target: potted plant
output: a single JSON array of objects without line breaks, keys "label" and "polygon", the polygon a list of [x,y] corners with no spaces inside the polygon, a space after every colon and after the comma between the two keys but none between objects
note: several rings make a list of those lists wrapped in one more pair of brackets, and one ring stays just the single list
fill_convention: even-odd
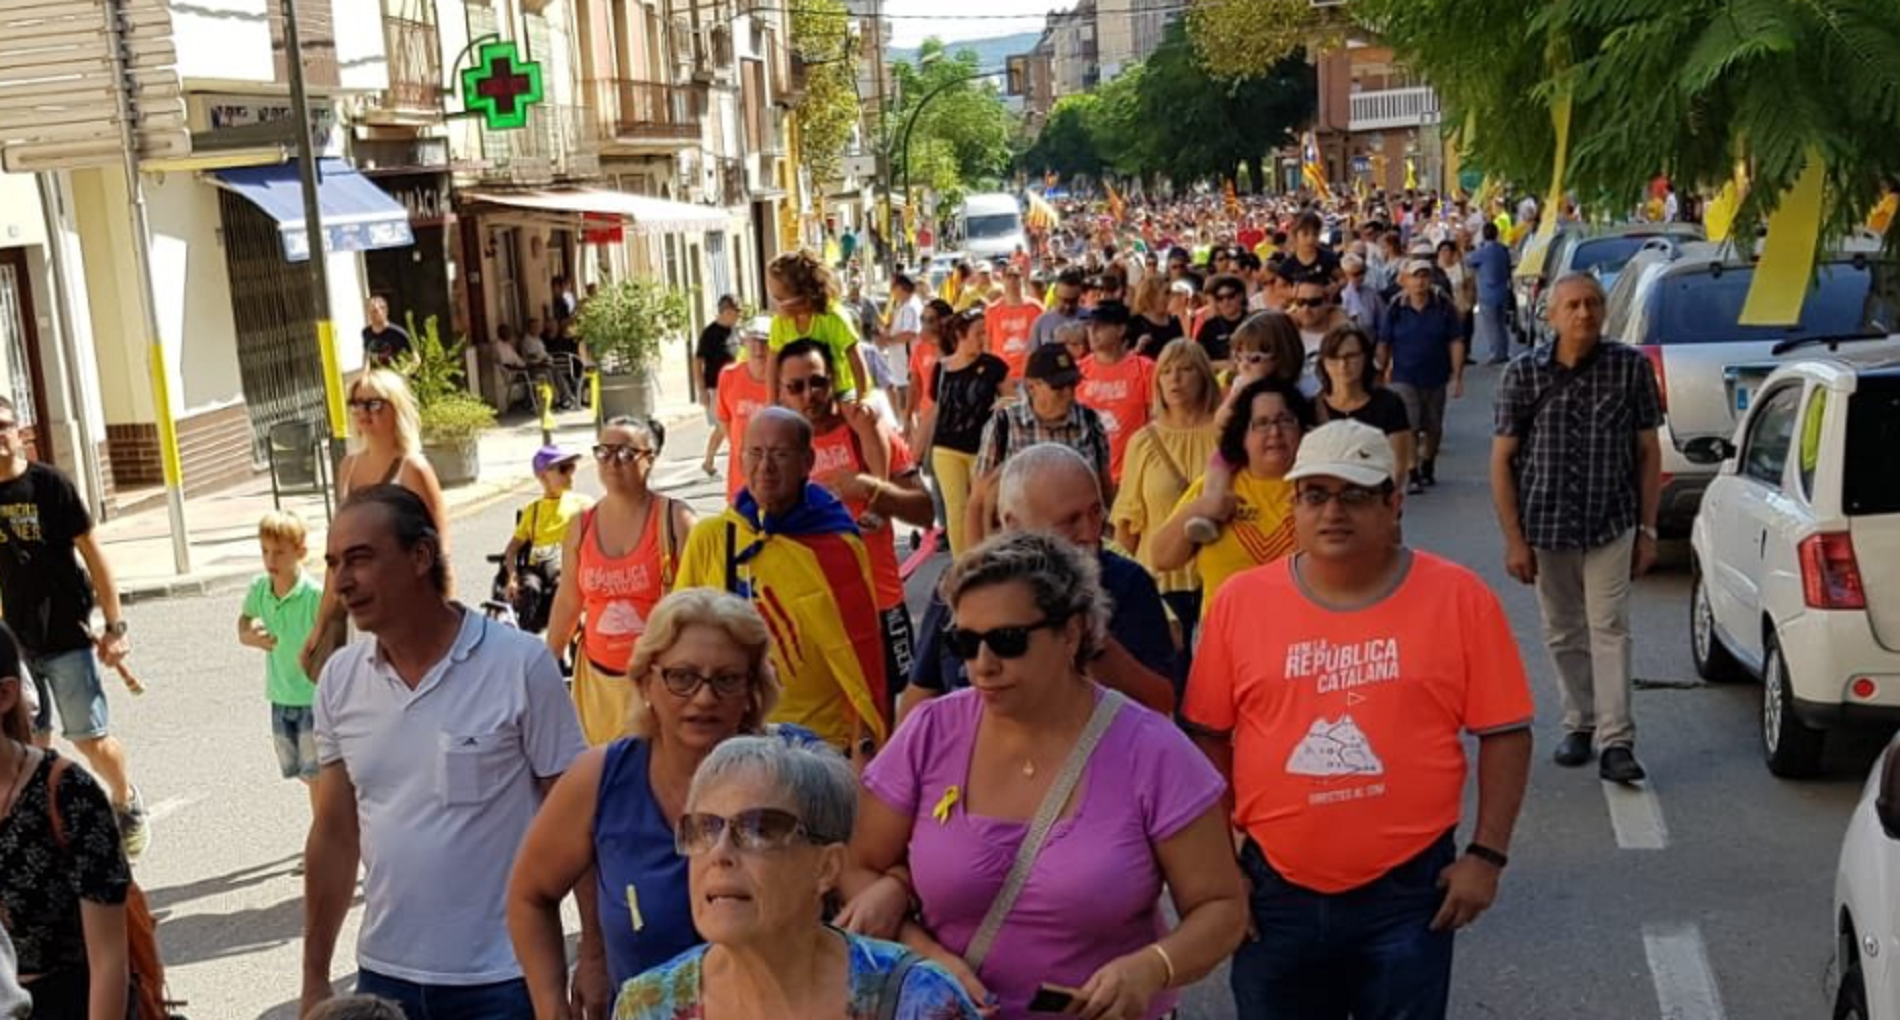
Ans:
[{"label": "potted plant", "polygon": [[655,281],[635,278],[604,286],[581,305],[574,328],[600,371],[600,413],[603,419],[626,415],[644,419],[653,415],[658,405],[656,374],[667,339],[679,336],[689,323],[687,296]]},{"label": "potted plant", "polygon": [[444,487],[473,483],[479,475],[479,436],[496,423],[495,410],[465,388],[465,339],[445,344],[440,338],[437,319],[431,315],[419,331],[410,317],[411,352],[398,358],[396,366],[407,379],[418,404],[423,452]]}]

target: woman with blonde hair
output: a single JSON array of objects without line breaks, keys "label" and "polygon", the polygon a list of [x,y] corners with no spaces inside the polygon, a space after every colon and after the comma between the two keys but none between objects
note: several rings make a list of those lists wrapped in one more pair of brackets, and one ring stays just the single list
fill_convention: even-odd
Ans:
[{"label": "woman with blonde hair", "polygon": [[794,340],[815,339],[830,348],[839,378],[833,381],[832,391],[845,401],[867,400],[872,379],[856,329],[838,307],[836,285],[830,270],[816,254],[804,249],[785,252],[774,258],[767,268],[767,289],[774,306],[768,344],[774,356],[768,366],[767,391],[774,403],[779,402],[777,353]]},{"label": "woman with blonde hair", "polygon": [[1215,416],[1222,400],[1219,384],[1205,349],[1191,340],[1177,339],[1162,349],[1154,375],[1152,420],[1131,436],[1124,458],[1123,474],[1111,515],[1116,541],[1154,575],[1160,592],[1181,624],[1183,648],[1192,648],[1193,629],[1200,616],[1200,583],[1192,566],[1166,570],[1156,564],[1152,543],[1143,540],[1171,516],[1180,499],[1216,450],[1220,431]]},{"label": "woman with blonde hair", "polygon": [[[353,435],[351,452],[343,459],[336,478],[337,506],[345,503],[353,492],[383,484],[396,484],[417,494],[428,508],[435,523],[444,562],[448,561],[449,542],[446,506],[441,485],[421,449],[419,406],[404,376],[387,368],[369,368],[352,381],[346,395]],[[345,610],[337,596],[326,584],[315,625],[301,655],[305,673],[314,680],[319,676],[323,663],[347,637]]]},{"label": "woman with blonde hair", "polygon": [[[700,943],[688,900],[687,860],[675,853],[675,833],[695,771],[716,746],[734,736],[772,733],[793,743],[817,742],[817,736],[794,726],[766,724],[781,691],[771,664],[771,636],[759,612],[743,598],[713,589],[685,589],[667,596],[654,608],[627,670],[637,690],[622,738],[581,755],[553,787],[522,844],[510,884],[508,911],[510,931],[539,1019],[605,1015],[610,989]],[[571,995],[559,904],[572,891],[581,905],[582,932]]]},{"label": "woman with blonde hair", "polygon": [[1138,355],[1153,359],[1158,358],[1170,342],[1185,335],[1182,323],[1170,310],[1170,281],[1159,272],[1145,275],[1135,289],[1131,319],[1128,330],[1129,341]]}]

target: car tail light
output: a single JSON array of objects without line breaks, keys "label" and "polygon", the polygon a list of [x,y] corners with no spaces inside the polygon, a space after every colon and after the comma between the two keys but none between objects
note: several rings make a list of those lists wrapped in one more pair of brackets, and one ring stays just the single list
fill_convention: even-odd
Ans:
[{"label": "car tail light", "polygon": [[1844,532],[1817,533],[1802,541],[1798,548],[1805,602],[1809,608],[1847,610],[1866,609],[1865,594],[1850,535]]},{"label": "car tail light", "polygon": [[1653,368],[1658,390],[1661,411],[1668,413],[1668,395],[1663,348],[1658,345],[1643,345],[1638,348],[1649,360]]},{"label": "car tail light", "polygon": [[1854,697],[1863,701],[1872,700],[1878,693],[1878,684],[1869,677],[1858,677],[1850,684],[1850,691]]}]

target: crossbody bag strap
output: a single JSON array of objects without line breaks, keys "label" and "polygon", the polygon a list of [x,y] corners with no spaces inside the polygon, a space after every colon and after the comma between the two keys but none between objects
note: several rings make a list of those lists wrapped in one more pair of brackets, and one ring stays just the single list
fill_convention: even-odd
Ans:
[{"label": "crossbody bag strap", "polygon": [[1091,755],[1126,700],[1119,692],[1108,689],[1097,703],[1086,726],[1041,804],[1001,889],[994,900],[964,954],[964,960],[973,972],[979,971],[1000,932],[1002,926],[1024,888],[1041,849],[1074,790]]},{"label": "crossbody bag strap", "polygon": [[63,850],[68,846],[69,840],[63,817],[58,806],[58,793],[61,780],[66,770],[71,764],[70,760],[57,756],[50,765],[47,783],[48,787],[48,816],[54,838],[55,844]]},{"label": "crossbody bag strap", "polygon": [[876,1020],[896,1020],[901,1002],[904,985],[910,973],[922,960],[921,955],[907,950],[896,964],[884,976],[877,998]]},{"label": "crossbody bag strap", "polygon": [[1163,442],[1158,431],[1151,424],[1145,428],[1150,429],[1151,444],[1159,457],[1174,477],[1177,484],[1183,491],[1191,484],[1192,480],[1176,461]]}]

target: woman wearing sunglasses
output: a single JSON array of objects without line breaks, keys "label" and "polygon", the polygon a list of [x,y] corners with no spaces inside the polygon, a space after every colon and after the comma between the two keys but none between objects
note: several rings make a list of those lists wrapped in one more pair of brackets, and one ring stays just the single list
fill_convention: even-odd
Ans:
[{"label": "woman wearing sunglasses", "polygon": [[[1234,951],[1244,934],[1246,909],[1222,803],[1224,781],[1169,719],[1128,702],[1089,679],[1085,668],[1102,646],[1109,604],[1092,557],[1054,536],[1022,531],[996,537],[958,558],[941,584],[956,621],[946,640],[967,665],[971,687],[930,701],[911,714],[865,774],[845,925],[879,935],[895,931],[906,944],[943,964],[1001,1020],[1026,1020],[1044,982],[1072,989],[1072,1012],[1113,1020],[1151,1020],[1171,1012],[1178,988],[1206,976]],[[1165,883],[1181,921],[1170,931],[1157,903]],[[1020,871],[1028,884],[1007,881]]]},{"label": "woman wearing sunglasses", "polygon": [[741,736],[720,744],[698,769],[678,821],[675,848],[689,875],[691,922],[707,941],[621,985],[613,1014],[616,1020],[675,1020],[686,1017],[842,1017],[848,1020],[973,1020],[980,1014],[951,975],[901,946],[845,932],[825,924],[826,906],[846,867],[857,806],[857,785],[849,763],[830,748]]},{"label": "woman wearing sunglasses", "polygon": [[635,689],[628,668],[654,607],[670,588],[680,546],[696,519],[684,502],[652,492],[648,480],[664,444],[665,431],[658,423],[619,416],[606,422],[592,451],[606,493],[567,530],[560,562],[574,566],[562,572],[545,639],[558,660],[564,661],[578,631],[578,647],[574,649],[572,691],[584,736],[590,745],[599,746],[620,737],[633,704]]},{"label": "woman wearing sunglasses", "polygon": [[[370,368],[357,377],[346,393],[353,447],[340,465],[336,479],[338,507],[345,503],[353,492],[382,484],[396,484],[420,496],[436,523],[444,562],[448,562],[447,514],[442,488],[431,465],[421,452],[419,406],[404,376],[386,368]],[[345,610],[334,592],[327,585],[320,604],[317,624],[306,642],[302,659],[306,673],[316,679],[325,660],[346,637]]]},{"label": "woman wearing sunglasses", "polygon": [[[790,741],[814,741],[817,737],[796,727],[765,724],[780,692],[770,661],[771,639],[763,619],[747,601],[712,589],[689,589],[669,595],[654,607],[628,669],[638,696],[625,723],[628,735],[582,755],[558,781],[526,836],[511,879],[508,908],[510,929],[540,1020],[603,1018],[612,988],[701,942],[688,901],[687,860],[675,852],[675,836],[694,773],[711,752],[732,737],[770,733]],[[571,891],[582,905],[582,940],[570,995],[559,904]]]}]

